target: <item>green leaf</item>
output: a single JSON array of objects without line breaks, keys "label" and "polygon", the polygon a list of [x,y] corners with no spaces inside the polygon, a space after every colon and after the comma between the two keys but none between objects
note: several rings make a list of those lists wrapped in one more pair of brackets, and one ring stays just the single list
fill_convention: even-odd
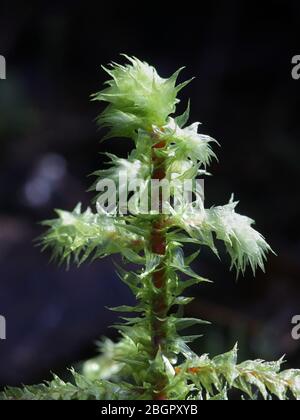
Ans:
[{"label": "green leaf", "polygon": [[209,325],[210,323],[210,322],[195,318],[174,318],[173,316],[173,321],[175,324],[177,331],[179,331],[190,327],[198,324],[203,325]]},{"label": "green leaf", "polygon": [[[204,278],[200,276],[196,273],[188,266],[186,265],[182,249],[178,247],[173,253],[173,259],[169,266],[174,268],[187,275],[197,280],[199,282],[197,283],[204,282],[210,282],[209,280]],[[194,257],[193,255],[192,258]]]},{"label": "green leaf", "polygon": [[188,101],[188,104],[186,109],[183,114],[175,118],[175,120],[179,127],[181,128],[186,125],[186,124],[188,121],[190,113],[190,101]]},{"label": "green leaf", "polygon": [[185,258],[185,265],[188,266],[199,256],[200,252],[200,250],[196,251],[196,252],[192,254],[188,257]]},{"label": "green leaf", "polygon": [[137,294],[139,289],[140,283],[140,279],[138,275],[134,273],[130,272],[128,272],[118,265],[119,264],[114,263],[114,266],[115,264],[117,270],[117,274],[121,281],[127,285],[131,290],[134,294]]},{"label": "green leaf", "polygon": [[141,306],[134,306],[120,305],[122,306],[113,307],[109,307],[108,309],[115,312],[143,312],[144,310],[145,309]]},{"label": "green leaf", "polygon": [[213,359],[213,363],[217,366],[218,370],[223,374],[229,384],[230,388],[232,386],[235,380],[239,375],[238,371],[236,367],[237,361],[237,344],[231,351],[222,355],[218,356],[217,356]]},{"label": "green leaf", "polygon": [[287,386],[291,391],[296,399],[300,401],[300,370],[293,369],[287,370],[286,370],[280,373],[279,377],[283,380],[284,380],[287,385]]},{"label": "green leaf", "polygon": [[195,299],[192,297],[187,297],[179,296],[174,299],[174,303],[172,304],[177,305],[186,305],[193,301]]},{"label": "green leaf", "polygon": [[181,281],[178,284],[176,290],[176,294],[180,295],[183,291],[192,286],[197,285],[204,282],[210,282],[206,279],[198,278],[192,278],[192,279]]}]

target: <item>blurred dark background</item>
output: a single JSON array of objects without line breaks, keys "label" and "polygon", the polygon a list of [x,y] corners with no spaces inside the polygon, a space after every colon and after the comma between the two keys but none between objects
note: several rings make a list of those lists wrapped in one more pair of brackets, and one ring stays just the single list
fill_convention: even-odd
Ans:
[{"label": "blurred dark background", "polygon": [[0,53],[7,59],[7,80],[0,80],[0,314],[7,318],[7,341],[0,341],[0,385],[36,382],[49,377],[49,371],[60,372],[63,368],[95,354],[95,341],[105,334],[115,339],[117,333],[107,327],[117,320],[117,314],[109,312],[105,307],[133,302],[130,293],[115,275],[111,259],[67,271],[48,263],[49,255],[34,247],[33,239],[41,233],[40,220],[53,217],[53,208],[72,209],[79,200],[86,206],[93,195],[85,192],[92,182],[85,176],[102,166],[103,159],[98,152],[108,151],[125,157],[132,146],[129,141],[116,139],[100,144],[101,133],[96,129],[95,118],[102,108],[89,101],[89,95],[100,89],[106,77],[99,65],[124,59],[118,55],[125,51],[155,65],[162,76],[168,76],[181,66],[187,66],[180,78],[197,77],[181,94],[180,112],[191,97],[191,121],[203,121],[202,132],[220,140],[219,161],[210,168],[214,175],[206,183],[206,205],[226,204],[232,191],[241,202],[238,211],[255,219],[259,230],[265,235],[278,255],[269,257],[265,275],[259,271],[255,280],[250,271],[236,285],[234,273],[228,271],[228,258],[224,255],[220,263],[211,253],[203,252],[194,267],[213,280],[215,284],[191,291],[199,297],[186,309],[189,315],[209,319],[214,324],[202,331],[206,336],[197,343],[197,351],[215,354],[229,350],[239,340],[241,357],[278,358],[285,353],[291,366],[300,368],[300,342],[291,340],[291,317],[300,313],[300,246],[299,189],[300,122],[299,118],[300,82],[291,78],[292,57],[300,53],[299,34],[300,5],[298,1],[214,1],[167,6],[167,2],[91,2],[62,0],[47,2],[1,2],[0,31]]}]

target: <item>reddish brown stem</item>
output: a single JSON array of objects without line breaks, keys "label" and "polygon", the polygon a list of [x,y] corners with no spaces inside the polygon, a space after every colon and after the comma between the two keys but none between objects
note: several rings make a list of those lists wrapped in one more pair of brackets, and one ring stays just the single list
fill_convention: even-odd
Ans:
[{"label": "reddish brown stem", "polygon": [[[151,327],[152,331],[152,356],[154,359],[160,349],[164,353],[166,342],[166,322],[164,321],[167,315],[168,309],[166,299],[166,272],[164,262],[162,262],[155,273],[153,275],[153,282],[155,287],[159,289],[159,293],[153,297],[152,306],[152,323]],[[153,223],[151,235],[151,248],[152,252],[161,256],[166,256],[166,250],[165,218],[163,214],[159,214],[157,218]],[[165,142],[159,142],[154,145],[152,151],[152,160],[154,168],[153,170],[152,179],[160,180],[164,179],[166,175],[164,159],[157,156],[156,152],[157,150],[165,147]],[[167,378],[161,375],[156,382],[156,388],[152,399],[159,400],[166,400],[167,396],[163,390],[167,383]],[[159,209],[162,210],[162,197],[160,192],[159,199]]]}]

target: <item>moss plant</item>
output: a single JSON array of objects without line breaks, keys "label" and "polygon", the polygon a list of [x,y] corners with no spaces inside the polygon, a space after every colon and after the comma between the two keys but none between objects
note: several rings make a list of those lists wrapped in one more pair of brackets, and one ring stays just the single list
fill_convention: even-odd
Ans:
[{"label": "moss plant", "polygon": [[[248,263],[254,272],[259,267],[264,270],[264,260],[271,249],[262,236],[252,226],[253,220],[236,212],[237,203],[232,198],[228,204],[205,209],[202,194],[195,194],[193,200],[183,200],[176,208],[159,193],[158,208],[147,213],[140,211],[134,199],[129,213],[118,211],[104,211],[98,200],[97,213],[90,209],[82,210],[80,204],[71,212],[58,210],[56,219],[43,222],[49,228],[41,240],[42,247],[53,249],[53,256],[61,262],[80,264],[89,259],[94,260],[112,254],[121,254],[125,262],[136,264],[136,270],[126,269],[125,264],[117,267],[119,278],[131,289],[138,303],[133,307],[123,306],[112,309],[121,313],[132,313],[136,315],[122,317],[119,325],[120,339],[116,344],[107,339],[100,345],[100,357],[85,363],[82,373],[72,372],[75,381],[67,384],[56,376],[50,383],[18,389],[8,389],[1,397],[9,399],[98,399],[107,400],[228,399],[230,389],[237,389],[243,398],[300,398],[300,371],[292,370],[280,371],[283,360],[268,362],[261,360],[247,361],[239,364],[237,360],[237,346],[227,353],[211,358],[207,354],[197,355],[188,346],[198,336],[186,336],[180,332],[195,324],[207,324],[202,320],[182,317],[182,307],[190,302],[191,298],[182,295],[189,286],[209,281],[193,271],[190,264],[199,254],[184,256],[185,243],[192,243],[196,248],[209,247],[217,256],[216,239],[223,241],[236,271],[243,274]],[[161,78],[153,67],[135,58],[127,57],[129,63],[125,65],[113,64],[105,70],[110,76],[104,89],[93,96],[93,100],[107,103],[98,120],[100,125],[109,129],[106,138],[125,137],[133,140],[134,148],[126,160],[110,155],[111,168],[94,173],[97,178],[93,188],[99,191],[102,179],[108,178],[117,183],[117,200],[124,192],[120,186],[122,178],[127,176],[129,181],[139,179],[143,197],[148,197],[149,187],[153,180],[193,180],[206,174],[206,167],[215,156],[211,147],[215,141],[209,137],[198,133],[198,122],[188,126],[189,107],[183,115],[175,117],[178,93],[189,81],[175,85],[180,69],[168,78]]]}]

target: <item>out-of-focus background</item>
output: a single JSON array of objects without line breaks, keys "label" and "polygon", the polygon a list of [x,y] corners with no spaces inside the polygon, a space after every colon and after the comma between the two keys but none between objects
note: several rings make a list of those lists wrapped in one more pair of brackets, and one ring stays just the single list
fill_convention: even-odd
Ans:
[{"label": "out-of-focus background", "polygon": [[85,192],[93,181],[85,176],[103,165],[103,157],[98,153],[108,151],[126,157],[132,146],[129,140],[116,139],[100,144],[101,133],[96,129],[95,118],[102,108],[89,100],[89,95],[100,89],[106,76],[99,66],[110,61],[125,61],[118,54],[125,52],[147,61],[156,66],[162,76],[168,76],[181,66],[187,66],[180,78],[197,77],[181,94],[180,112],[191,97],[191,121],[202,121],[202,132],[219,140],[221,148],[217,150],[219,161],[210,168],[214,176],[206,180],[206,205],[225,204],[233,191],[241,202],[238,210],[256,219],[257,227],[267,238],[278,255],[269,257],[265,275],[259,271],[255,280],[250,270],[236,284],[234,273],[230,272],[226,255],[219,261],[208,252],[203,252],[194,267],[216,283],[191,291],[198,297],[187,309],[188,314],[211,320],[213,325],[201,330],[206,336],[196,344],[198,351],[214,354],[230,350],[238,339],[242,357],[278,358],[286,353],[290,366],[300,368],[300,342],[291,339],[291,318],[300,312],[300,221],[299,217],[300,133],[300,82],[292,79],[292,57],[300,52],[299,35],[300,3],[296,1],[247,2],[241,1],[174,3],[166,10],[162,9],[164,2],[86,2],[82,1],[20,2],[1,2],[0,29],[0,53],[7,59],[7,80],[0,80],[0,312],[7,319],[7,341],[0,340],[0,385],[30,383],[49,378],[49,371],[61,372],[63,368],[95,354],[95,341],[105,334],[116,339],[116,332],[109,327],[119,316],[104,308],[133,302],[130,293],[115,275],[111,258],[67,271],[48,262],[49,254],[41,254],[32,241],[42,232],[38,221],[53,217],[53,208],[72,209],[79,200],[86,206],[93,195]]}]

